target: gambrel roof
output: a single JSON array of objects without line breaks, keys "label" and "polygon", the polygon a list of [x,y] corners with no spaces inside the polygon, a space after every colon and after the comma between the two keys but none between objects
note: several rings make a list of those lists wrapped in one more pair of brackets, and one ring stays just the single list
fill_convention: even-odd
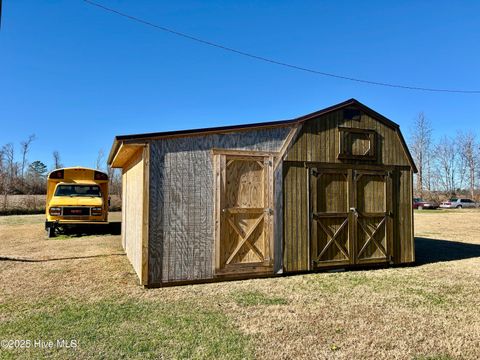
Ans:
[{"label": "gambrel roof", "polygon": [[353,107],[360,110],[374,119],[395,130],[404,149],[405,153],[414,172],[418,172],[416,166],[400,129],[399,125],[353,98],[335,105],[292,119],[255,123],[205,128],[160,132],[116,136],[113,143],[108,159],[108,164],[112,164],[114,159],[122,145],[143,143],[150,140],[156,140],[166,138],[170,138],[196,136],[211,134],[225,133],[275,127],[294,126],[326,114],[339,110]]}]

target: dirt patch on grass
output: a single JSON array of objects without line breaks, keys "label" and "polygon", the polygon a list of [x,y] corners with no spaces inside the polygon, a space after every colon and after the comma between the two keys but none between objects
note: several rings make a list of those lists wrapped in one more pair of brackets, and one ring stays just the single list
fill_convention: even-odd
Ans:
[{"label": "dirt patch on grass", "polygon": [[[78,336],[81,348],[77,358],[87,358],[99,353],[106,358],[154,358],[162,355],[174,358],[270,358],[369,359],[373,358],[418,359],[478,359],[480,355],[480,249],[480,211],[461,210],[448,212],[415,213],[418,255],[422,260],[418,266],[337,273],[326,273],[146,290],[139,286],[135,273],[125,256],[110,256],[122,252],[119,236],[94,235],[86,237],[46,240],[43,236],[43,217],[12,217],[8,221],[0,217],[0,256],[16,256],[46,259],[74,256],[80,258],[32,263],[0,261],[0,334],[12,336],[41,336],[43,331],[50,337]],[[59,358],[73,354],[65,350],[47,354]],[[13,356],[33,357],[39,353],[17,351]]]},{"label": "dirt patch on grass", "polygon": [[[55,238],[47,239],[44,229],[45,215],[22,215],[20,216],[0,216],[0,256],[5,257],[35,259],[68,258],[79,257],[85,257],[99,255],[105,255],[113,253],[124,253],[117,236],[108,236],[110,235],[97,236],[94,231],[87,236],[78,237],[72,236],[60,236]],[[113,222],[118,221],[121,213],[110,213],[110,220]],[[61,241],[61,240],[69,239],[69,241]]]}]

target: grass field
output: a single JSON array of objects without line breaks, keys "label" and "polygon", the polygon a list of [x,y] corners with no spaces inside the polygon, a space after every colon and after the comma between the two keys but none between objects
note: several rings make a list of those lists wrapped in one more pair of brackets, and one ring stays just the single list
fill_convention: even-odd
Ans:
[{"label": "grass field", "polygon": [[[54,341],[54,348],[0,349],[0,358],[105,358],[110,359],[129,358],[146,359],[150,358],[291,359],[476,359],[480,358],[480,211],[457,210],[453,211],[423,211],[415,214],[417,258],[417,266],[338,273],[322,273],[285,277],[146,290],[139,286],[132,268],[123,253],[118,235],[65,236],[48,240],[44,239],[42,215],[0,217],[0,325],[0,340],[31,340]],[[56,339],[75,340],[76,348],[57,347]],[[118,219],[118,213],[111,216]]]}]

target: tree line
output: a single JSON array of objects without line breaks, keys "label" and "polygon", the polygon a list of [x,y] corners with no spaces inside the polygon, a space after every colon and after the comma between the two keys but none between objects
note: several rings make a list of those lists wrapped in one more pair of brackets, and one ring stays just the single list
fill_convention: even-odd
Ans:
[{"label": "tree line", "polygon": [[[6,197],[8,195],[40,195],[46,193],[46,181],[48,173],[53,170],[64,167],[59,150],[52,151],[52,167],[48,168],[46,164],[40,160],[34,160],[30,162],[28,156],[33,145],[37,137],[33,133],[20,143],[17,149],[13,143],[7,143],[0,148],[0,193]],[[107,172],[110,180],[110,194],[121,195],[121,174],[117,171],[107,166],[103,150],[101,149],[94,164],[94,168]]]},{"label": "tree line", "polygon": [[464,195],[474,199],[479,196],[480,178],[480,145],[473,131],[458,131],[454,134],[441,136],[438,141],[434,141],[434,130],[431,122],[426,117],[422,111],[415,119],[412,127],[409,146],[418,171],[414,178],[414,191],[416,196],[431,199],[437,199]]},{"label": "tree line", "polygon": [[[478,198],[480,191],[480,145],[473,131],[457,131],[455,135],[444,135],[438,140],[434,140],[434,130],[431,122],[426,117],[422,111],[415,119],[411,131],[409,142],[409,146],[418,171],[414,178],[414,190],[416,197],[437,198],[452,196],[467,195],[472,198]],[[28,155],[36,139],[36,134],[32,134],[20,142],[18,150],[13,143],[4,144],[0,149],[0,192],[5,195],[22,194],[45,194],[46,188],[46,177],[49,171],[64,167],[58,150],[52,151],[52,168],[48,169],[47,165],[40,160],[29,161]],[[107,166],[104,151],[100,149],[94,162],[94,167],[107,172],[110,179],[110,193],[121,195],[121,173]]]}]

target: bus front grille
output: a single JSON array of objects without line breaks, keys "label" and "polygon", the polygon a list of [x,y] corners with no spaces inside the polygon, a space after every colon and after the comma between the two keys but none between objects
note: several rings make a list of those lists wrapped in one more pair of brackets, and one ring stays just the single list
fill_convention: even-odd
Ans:
[{"label": "bus front grille", "polygon": [[89,216],[90,214],[90,207],[63,207],[63,216]]}]

